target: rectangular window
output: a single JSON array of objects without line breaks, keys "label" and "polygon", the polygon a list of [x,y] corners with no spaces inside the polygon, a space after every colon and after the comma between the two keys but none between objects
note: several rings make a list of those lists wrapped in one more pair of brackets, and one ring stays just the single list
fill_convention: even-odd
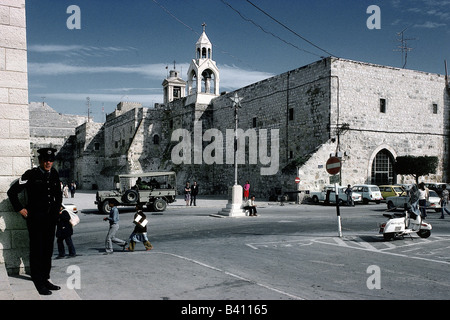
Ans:
[{"label": "rectangular window", "polygon": [[294,110],[295,109],[291,108],[289,110],[289,120],[292,121],[294,120]]},{"label": "rectangular window", "polygon": [[438,112],[438,105],[437,104],[433,104],[433,114],[437,114]]},{"label": "rectangular window", "polygon": [[386,113],[386,99],[380,99],[380,112],[382,113]]},{"label": "rectangular window", "polygon": [[253,128],[256,128],[257,124],[257,119],[255,116],[252,120],[252,124]]}]

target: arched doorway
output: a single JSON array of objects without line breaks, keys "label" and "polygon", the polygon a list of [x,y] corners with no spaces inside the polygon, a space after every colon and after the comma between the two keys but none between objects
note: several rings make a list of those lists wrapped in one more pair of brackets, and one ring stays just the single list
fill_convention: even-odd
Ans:
[{"label": "arched doorway", "polygon": [[394,164],[395,160],[393,154],[386,149],[381,149],[376,155],[372,163],[371,183],[376,185],[391,184],[396,184],[397,180],[396,175],[394,171]]}]

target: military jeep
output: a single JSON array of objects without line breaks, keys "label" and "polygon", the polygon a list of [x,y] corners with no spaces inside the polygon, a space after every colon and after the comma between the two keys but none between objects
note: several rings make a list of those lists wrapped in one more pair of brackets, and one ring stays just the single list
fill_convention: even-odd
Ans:
[{"label": "military jeep", "polygon": [[129,206],[144,205],[149,209],[158,212],[164,211],[169,203],[173,203],[177,194],[176,185],[176,172],[149,172],[151,173],[129,174],[118,175],[114,177],[114,182],[116,186],[116,190],[108,191],[97,191],[95,204],[96,204],[100,213],[109,214],[111,209],[109,205],[109,200],[115,200],[118,206]]}]

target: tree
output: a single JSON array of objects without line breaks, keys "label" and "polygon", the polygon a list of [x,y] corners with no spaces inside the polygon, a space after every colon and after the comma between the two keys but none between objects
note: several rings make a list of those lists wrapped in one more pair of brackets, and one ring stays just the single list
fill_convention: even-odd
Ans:
[{"label": "tree", "polygon": [[417,184],[420,176],[424,176],[430,174],[435,174],[437,169],[438,163],[438,157],[432,156],[401,156],[397,157],[394,165],[395,170],[397,174],[408,175],[412,175],[415,179]]}]

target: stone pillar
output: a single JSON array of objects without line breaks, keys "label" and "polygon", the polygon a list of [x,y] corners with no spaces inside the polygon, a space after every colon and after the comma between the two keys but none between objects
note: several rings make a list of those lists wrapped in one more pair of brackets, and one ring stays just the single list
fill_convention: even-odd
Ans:
[{"label": "stone pillar", "polygon": [[233,217],[242,217],[246,216],[245,211],[243,208],[242,197],[243,199],[243,189],[241,185],[234,185],[231,189],[231,197],[226,207],[219,211],[219,215],[221,215]]},{"label": "stone pillar", "polygon": [[0,0],[0,268],[6,267],[9,274],[15,274],[25,271],[29,264],[28,257],[28,235],[25,222],[19,214],[13,211],[6,193],[12,182],[30,168],[30,148],[29,125],[28,95],[27,58],[26,27],[25,0]]}]

